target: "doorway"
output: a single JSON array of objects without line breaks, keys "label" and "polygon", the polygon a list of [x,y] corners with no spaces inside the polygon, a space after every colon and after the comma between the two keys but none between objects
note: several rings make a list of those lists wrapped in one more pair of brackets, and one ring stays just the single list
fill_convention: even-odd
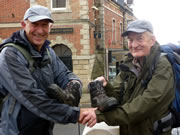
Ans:
[{"label": "doorway", "polygon": [[73,71],[72,55],[72,50],[71,52],[70,48],[63,44],[57,44],[52,47],[54,50],[56,54],[63,62],[68,68],[69,70]]}]

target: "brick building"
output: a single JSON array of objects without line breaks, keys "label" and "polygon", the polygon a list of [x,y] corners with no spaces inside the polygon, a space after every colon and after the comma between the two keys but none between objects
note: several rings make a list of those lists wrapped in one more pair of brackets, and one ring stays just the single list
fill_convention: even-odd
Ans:
[{"label": "brick building", "polygon": [[22,20],[24,13],[30,6],[38,4],[48,7],[52,13],[53,18],[55,22],[52,29],[50,33],[49,39],[51,42],[51,47],[53,47],[56,53],[64,62],[68,67],[71,70],[82,80],[85,90],[89,81],[100,75],[105,75],[108,79],[109,75],[109,67],[116,67],[117,63],[121,59],[120,55],[124,53],[124,49],[126,49],[126,40],[121,37],[121,34],[129,21],[134,20],[135,17],[133,15],[132,10],[124,0],[0,0],[0,41],[10,36],[14,32],[21,29],[20,21]]},{"label": "brick building", "polygon": [[[127,41],[126,39],[121,37],[121,35],[124,30],[129,22],[135,19],[132,10],[129,6],[131,5],[133,1],[127,0],[128,1],[120,0],[96,0],[94,4],[95,8],[96,6],[96,11],[94,12],[95,20],[95,31],[101,35],[100,38],[96,38],[95,41],[96,50],[95,51],[96,56],[94,65],[95,64],[96,65],[92,73],[92,78],[94,78],[102,74],[108,79],[112,79],[118,72],[118,65],[123,56],[127,51]],[[104,67],[104,70],[100,69],[101,65],[105,66]],[[104,72],[99,72],[99,71],[103,71]]]}]

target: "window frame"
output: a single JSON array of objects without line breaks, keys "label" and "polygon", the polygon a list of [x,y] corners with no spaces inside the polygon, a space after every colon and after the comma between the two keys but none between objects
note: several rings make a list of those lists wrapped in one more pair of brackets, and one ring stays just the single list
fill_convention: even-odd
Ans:
[{"label": "window frame", "polygon": [[51,10],[66,10],[67,8],[67,0],[65,0],[65,7],[61,8],[60,7],[58,8],[53,8],[53,0],[51,0]]},{"label": "window frame", "polygon": [[112,22],[112,42],[116,42],[116,21],[113,17]]},{"label": "window frame", "polygon": [[122,38],[123,28],[123,24],[120,20],[120,38],[122,42]]}]

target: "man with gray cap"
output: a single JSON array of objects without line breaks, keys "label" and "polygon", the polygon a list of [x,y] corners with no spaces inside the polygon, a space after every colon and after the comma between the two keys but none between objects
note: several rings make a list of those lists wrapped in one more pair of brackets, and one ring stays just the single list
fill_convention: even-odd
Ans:
[{"label": "man with gray cap", "polygon": [[[129,23],[126,31],[122,35],[123,37],[127,36],[128,42],[129,53],[126,54],[122,62],[119,66],[120,72],[113,81],[113,85],[108,82],[105,78],[101,76],[96,79],[103,82],[103,86],[106,92],[109,97],[114,97],[118,100],[119,104],[114,108],[108,111],[104,112],[98,109],[95,111],[88,112],[84,112],[81,116],[82,123],[88,122],[83,118],[90,116],[95,117],[97,122],[105,121],[109,125],[120,125],[120,135],[151,135],[155,134],[164,135],[170,135],[171,133],[170,129],[168,129],[162,133],[161,131],[155,132],[154,125],[155,127],[155,122],[168,115],[169,111],[169,107],[174,97],[174,77],[171,65],[164,54],[160,54],[160,46],[157,42],[155,37],[153,33],[153,28],[150,22],[143,20],[136,20]],[[158,63],[154,63],[158,56]],[[155,68],[153,74],[152,72],[154,67]]]},{"label": "man with gray cap", "polygon": [[[50,42],[47,40],[53,21],[50,11],[44,6],[37,5],[33,6],[27,10],[21,23],[22,27],[22,30],[16,32],[9,38],[5,40],[1,46],[2,48],[0,55],[1,59],[0,60],[0,84],[1,88],[0,95],[3,95],[4,101],[1,116],[0,135],[52,135],[54,123],[61,123],[65,124],[70,123],[74,123],[78,122],[79,117],[80,113],[80,109],[78,106],[80,100],[81,94],[81,90],[82,84],[78,77],[71,72],[56,55],[52,48],[49,47]],[[66,104],[66,100],[68,98],[68,94],[70,94],[70,99],[72,99],[73,104]],[[63,99],[55,98],[56,93],[52,95],[50,90],[54,92],[60,93],[59,97]],[[62,97],[65,93],[67,97]],[[29,57],[28,59],[27,54]]]}]

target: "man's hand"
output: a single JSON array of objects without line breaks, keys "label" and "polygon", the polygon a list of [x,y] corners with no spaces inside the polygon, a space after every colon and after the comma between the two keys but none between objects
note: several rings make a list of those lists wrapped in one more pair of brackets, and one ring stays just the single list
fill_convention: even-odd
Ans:
[{"label": "man's hand", "polygon": [[79,123],[84,124],[85,126],[86,122],[88,127],[92,127],[97,123],[95,111],[97,108],[81,108],[80,111]]},{"label": "man's hand", "polygon": [[106,77],[101,76],[99,78],[98,76],[95,80],[95,81],[98,80],[102,82],[103,82],[103,86],[104,88],[107,84],[107,82],[105,78]]}]

